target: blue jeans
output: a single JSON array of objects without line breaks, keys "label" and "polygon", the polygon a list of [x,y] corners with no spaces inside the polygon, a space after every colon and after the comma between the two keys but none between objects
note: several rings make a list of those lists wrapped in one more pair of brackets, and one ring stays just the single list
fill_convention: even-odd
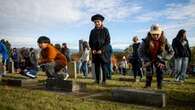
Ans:
[{"label": "blue jeans", "polygon": [[82,63],[81,70],[84,76],[87,76],[88,72],[88,68],[87,61],[83,61]]},{"label": "blue jeans", "polygon": [[188,65],[189,58],[187,57],[184,57],[180,58],[175,58],[175,76],[177,80],[185,80],[186,76],[186,73]]}]

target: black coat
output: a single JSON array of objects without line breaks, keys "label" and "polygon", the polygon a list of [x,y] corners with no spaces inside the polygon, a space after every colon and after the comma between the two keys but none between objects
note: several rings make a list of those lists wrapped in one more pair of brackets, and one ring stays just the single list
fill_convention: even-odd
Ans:
[{"label": "black coat", "polygon": [[191,52],[187,39],[186,41],[187,43],[183,46],[181,42],[182,41],[179,41],[176,37],[174,40],[173,38],[172,45],[173,49],[175,53],[174,54],[175,59],[176,58],[187,57],[191,58]]},{"label": "black coat", "polygon": [[100,29],[95,28],[91,30],[89,38],[89,44],[92,51],[95,50],[97,51],[100,50],[102,51],[102,54],[98,55],[100,54],[92,54],[92,60],[95,64],[95,62],[99,62],[100,61],[104,63],[108,63],[110,62],[110,58],[107,58],[111,56],[108,54],[112,54],[110,53],[111,51],[109,50],[110,46],[109,48],[110,42],[110,36],[109,32],[107,28],[103,27],[104,28]]},{"label": "black coat", "polygon": [[138,50],[140,43],[136,43],[138,44],[134,44],[132,45],[133,49],[132,57],[136,58],[134,59],[139,58],[138,51]]},{"label": "black coat", "polygon": [[133,51],[132,56],[130,60],[131,65],[132,63],[133,69],[141,68],[142,64],[141,60],[138,54],[138,50],[140,43],[135,44],[135,43],[131,46],[133,47]]}]

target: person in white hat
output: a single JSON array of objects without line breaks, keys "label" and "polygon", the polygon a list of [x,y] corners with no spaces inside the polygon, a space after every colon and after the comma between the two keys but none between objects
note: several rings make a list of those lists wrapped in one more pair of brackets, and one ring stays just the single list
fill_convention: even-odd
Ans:
[{"label": "person in white hat", "polygon": [[174,53],[173,49],[172,48],[168,42],[164,34],[164,33],[159,25],[152,25],[150,30],[147,35],[147,36],[143,41],[140,46],[138,50],[138,53],[140,57],[143,62],[143,67],[147,68],[146,69],[146,83],[145,88],[151,87],[152,77],[153,74],[156,73],[157,79],[157,88],[160,89],[162,88],[163,73],[163,69],[165,69],[166,65],[165,66],[167,60],[171,59]]},{"label": "person in white hat", "polygon": [[128,66],[127,61],[125,55],[124,57],[123,55],[122,60],[119,65],[119,70],[120,74],[125,75],[126,75],[127,70]]}]

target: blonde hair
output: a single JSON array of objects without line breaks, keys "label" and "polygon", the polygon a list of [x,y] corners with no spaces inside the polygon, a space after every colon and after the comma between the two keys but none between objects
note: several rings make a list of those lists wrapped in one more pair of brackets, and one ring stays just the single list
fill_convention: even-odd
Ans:
[{"label": "blonde hair", "polygon": [[[151,39],[153,39],[151,34],[149,31],[148,34],[146,38],[146,50],[149,51],[153,48],[154,48],[153,40]],[[165,47],[165,41],[166,39],[164,35],[164,34],[163,30],[162,32],[159,39],[160,43],[160,49],[159,50],[160,52],[164,51]]]}]

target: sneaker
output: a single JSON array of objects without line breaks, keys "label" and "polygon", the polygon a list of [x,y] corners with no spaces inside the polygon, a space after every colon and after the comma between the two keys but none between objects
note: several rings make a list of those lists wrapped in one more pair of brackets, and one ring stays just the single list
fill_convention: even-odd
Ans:
[{"label": "sneaker", "polygon": [[29,73],[31,72],[26,72],[26,75],[31,78],[36,78],[36,76],[32,74]]},{"label": "sneaker", "polygon": [[176,77],[175,82],[179,82],[180,81],[178,77],[177,79]]},{"label": "sneaker", "polygon": [[140,80],[138,79],[136,79],[136,82],[140,82]]},{"label": "sneaker", "polygon": [[65,80],[67,80],[69,76],[69,74],[67,73],[64,79]]}]

